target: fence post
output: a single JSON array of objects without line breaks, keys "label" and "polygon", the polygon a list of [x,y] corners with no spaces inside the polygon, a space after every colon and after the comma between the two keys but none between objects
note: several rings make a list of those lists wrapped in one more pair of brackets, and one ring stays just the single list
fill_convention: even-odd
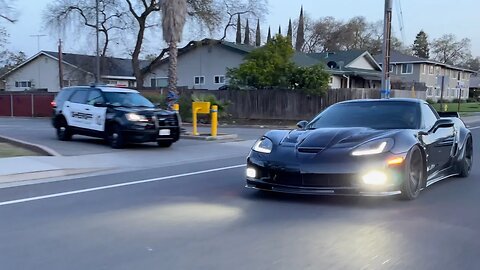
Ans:
[{"label": "fence post", "polygon": [[35,117],[34,100],[34,96],[35,95],[31,94],[31,109],[32,117]]},{"label": "fence post", "polygon": [[15,116],[14,115],[13,104],[13,95],[11,92],[10,97],[10,105],[11,117]]}]

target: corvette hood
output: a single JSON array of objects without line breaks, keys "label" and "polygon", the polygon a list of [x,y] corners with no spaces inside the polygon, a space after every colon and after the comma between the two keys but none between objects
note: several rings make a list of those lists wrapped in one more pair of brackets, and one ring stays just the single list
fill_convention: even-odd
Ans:
[{"label": "corvette hood", "polygon": [[299,148],[307,151],[310,149],[313,151],[320,149],[324,149],[334,147],[342,147],[349,148],[354,147],[365,142],[373,139],[387,137],[396,132],[393,130],[378,130],[367,128],[319,128],[321,129],[307,130],[294,130],[287,133],[279,143],[280,146],[290,146],[294,145]]}]

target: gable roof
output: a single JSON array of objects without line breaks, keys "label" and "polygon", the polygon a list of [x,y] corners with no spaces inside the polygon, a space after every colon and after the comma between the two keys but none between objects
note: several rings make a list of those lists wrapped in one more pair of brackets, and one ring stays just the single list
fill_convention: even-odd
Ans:
[{"label": "gable roof", "polygon": [[350,50],[348,51],[340,51],[330,52],[316,53],[312,53],[308,54],[309,56],[314,58],[325,63],[327,63],[331,61],[336,62],[336,63],[343,62],[343,66],[345,66],[352,62],[356,59],[363,55],[366,51],[358,50]]},{"label": "gable roof", "polygon": [[[242,44],[238,44],[231,42],[221,40],[209,39],[204,39],[199,41],[190,41],[187,45],[182,48],[178,48],[178,56],[182,55],[190,51],[202,46],[220,46],[227,49],[240,54],[246,55],[259,47],[254,46]],[[310,66],[318,64],[318,60],[315,59],[304,53],[299,52],[295,52],[292,59],[294,63],[300,66]],[[168,62],[168,56],[166,56],[168,49],[163,49],[159,56],[148,65],[142,70],[145,74],[149,72],[158,66],[164,63]]]},{"label": "gable roof", "polygon": [[[409,63],[416,64],[420,64],[424,63],[429,64],[441,66],[452,69],[457,70],[463,71],[471,73],[475,73],[475,71],[474,71],[457,66],[453,65],[446,64],[441,62],[429,59],[419,57],[407,54],[402,53],[398,51],[393,50],[392,52],[391,50],[390,63],[393,64],[411,64]],[[374,57],[378,64],[381,65],[383,64],[383,56],[382,54],[378,54],[374,56]]]},{"label": "gable roof", "polygon": [[[134,73],[132,64],[130,59],[110,57],[104,57],[102,65],[102,77],[133,78]],[[62,53],[62,63],[90,74],[94,74],[96,65],[96,56],[70,53]],[[42,55],[46,56],[57,61],[59,60],[59,56],[58,52],[46,51],[41,51],[23,63],[1,76],[4,77],[25,65],[26,65]],[[140,60],[141,68],[145,67],[150,61]]]}]

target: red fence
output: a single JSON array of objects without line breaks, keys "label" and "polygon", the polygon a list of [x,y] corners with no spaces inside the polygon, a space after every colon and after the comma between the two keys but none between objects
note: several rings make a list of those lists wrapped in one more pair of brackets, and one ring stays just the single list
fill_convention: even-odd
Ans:
[{"label": "red fence", "polygon": [[0,93],[0,116],[34,117],[46,117],[51,116],[52,112],[51,103],[56,95],[52,93],[35,92],[29,93],[22,92],[22,93],[3,92],[5,93]]}]

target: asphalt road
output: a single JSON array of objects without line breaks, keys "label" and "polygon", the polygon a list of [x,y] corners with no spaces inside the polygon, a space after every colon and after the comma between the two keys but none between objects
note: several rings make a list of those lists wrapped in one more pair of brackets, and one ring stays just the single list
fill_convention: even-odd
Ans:
[{"label": "asphalt road", "polygon": [[[408,202],[390,198],[326,197],[269,194],[244,189],[244,156],[207,163],[195,163],[171,167],[12,188],[0,190],[0,269],[7,269],[209,269],[435,269],[480,269],[480,169],[477,164],[468,179],[454,178],[440,182],[426,189],[417,200]],[[474,130],[475,150],[480,139],[480,129]],[[480,164],[477,150],[474,163]]]},{"label": "asphalt road", "polygon": [[[46,146],[65,156],[71,156],[108,153],[122,151],[156,151],[158,148],[155,143],[151,143],[131,145],[125,150],[118,150],[112,149],[101,139],[87,137],[83,136],[75,135],[72,141],[65,142],[57,140],[54,129],[49,118],[8,118],[4,117],[0,119],[0,134],[32,143]],[[266,129],[244,128],[220,128],[219,132],[231,134],[237,134],[239,139],[244,140],[253,140],[258,138],[266,132]],[[179,148],[183,146],[198,144],[200,142],[193,140],[180,140],[173,146]],[[209,128],[200,128],[200,132],[207,132]],[[191,129],[187,126],[187,130]]]}]

